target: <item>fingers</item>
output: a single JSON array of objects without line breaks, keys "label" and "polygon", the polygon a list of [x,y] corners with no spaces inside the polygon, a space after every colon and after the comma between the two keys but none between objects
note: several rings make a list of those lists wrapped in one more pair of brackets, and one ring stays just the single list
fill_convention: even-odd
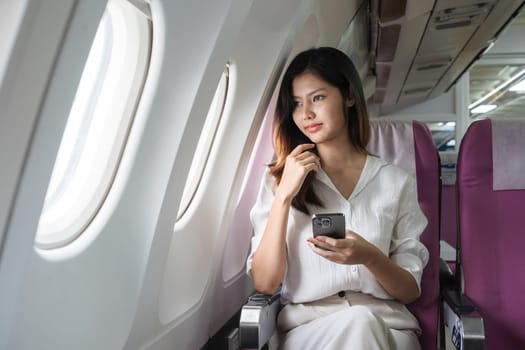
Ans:
[{"label": "fingers", "polygon": [[307,175],[312,171],[317,171],[321,169],[320,161],[319,157],[312,152],[306,151],[316,146],[313,144],[300,144],[287,156],[283,173],[279,186],[279,192],[287,197],[293,198],[299,191]]},{"label": "fingers", "polygon": [[288,154],[294,157],[302,153],[307,150],[312,149],[315,147],[315,144],[299,144],[299,145],[295,147],[293,151]]},{"label": "fingers", "polygon": [[345,233],[345,238],[350,239],[355,241],[356,240],[361,240],[363,239],[362,236],[361,236],[355,232],[350,230],[346,230]]},{"label": "fingers", "polygon": [[337,247],[339,241],[342,241],[328,236],[321,235],[313,238],[315,244],[321,243],[323,247],[327,248],[328,247],[332,246],[333,247]]},{"label": "fingers", "polygon": [[[333,262],[344,264],[354,264],[361,263],[361,258],[358,252],[359,249],[352,238],[338,239],[326,236],[318,236],[306,240],[311,249],[317,254]],[[347,231],[351,234],[356,234],[352,231]]]},{"label": "fingers", "polygon": [[321,167],[319,158],[314,155],[310,156],[300,160],[298,160],[299,164],[300,164],[304,167],[307,172],[313,170],[317,171],[321,169]]},{"label": "fingers", "polygon": [[307,243],[310,247],[313,250],[317,253],[322,256],[326,256],[326,252],[327,253],[331,252],[330,247],[330,245],[326,244],[325,243],[314,238],[309,238],[308,240],[307,238]]},{"label": "fingers", "polygon": [[295,156],[294,156],[296,160],[301,161],[310,161],[308,162],[315,161],[319,161],[319,157],[313,153],[308,151],[307,151]]},{"label": "fingers", "polygon": [[341,247],[342,240],[335,239],[327,236],[317,236],[312,238],[312,237],[307,239],[307,242],[325,251],[333,251]]},{"label": "fingers", "polygon": [[301,144],[296,147],[288,156],[288,161],[296,162],[296,163],[305,168],[308,172],[312,170],[316,170],[316,171],[321,169],[320,158],[312,152],[307,152],[307,150],[312,149],[316,144]]},{"label": "fingers", "polygon": [[307,243],[311,250],[318,255],[326,259],[335,263],[343,264],[345,263],[344,259],[344,255],[339,252],[331,250],[329,245],[321,244],[318,240],[315,244],[313,239],[308,239]]}]

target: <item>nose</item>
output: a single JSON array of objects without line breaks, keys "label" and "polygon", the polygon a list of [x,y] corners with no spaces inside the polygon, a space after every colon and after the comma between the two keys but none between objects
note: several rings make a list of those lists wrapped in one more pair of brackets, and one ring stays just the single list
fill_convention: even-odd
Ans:
[{"label": "nose", "polygon": [[303,114],[303,120],[309,120],[315,118],[315,115],[311,107],[311,105],[308,101],[303,104],[302,112]]}]

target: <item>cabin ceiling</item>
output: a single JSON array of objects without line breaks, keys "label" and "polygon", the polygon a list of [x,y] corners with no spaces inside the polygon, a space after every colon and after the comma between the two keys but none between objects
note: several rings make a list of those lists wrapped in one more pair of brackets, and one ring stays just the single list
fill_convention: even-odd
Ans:
[{"label": "cabin ceiling", "polygon": [[[376,88],[372,101],[380,106],[381,114],[391,113],[416,103],[436,97],[449,90],[466,71],[470,70],[470,93],[471,101],[475,101],[506,79],[513,76],[525,68],[525,62],[518,62],[516,57],[525,55],[524,15],[518,15],[525,1],[505,0],[370,0],[371,69],[376,77]],[[496,108],[502,113],[512,113],[520,107],[523,111],[524,99],[508,96],[504,107]],[[511,33],[514,41],[517,36],[524,43],[520,45],[504,43],[504,36]],[[509,53],[510,48],[516,52]],[[493,45],[497,38],[497,44]]]},{"label": "cabin ceiling", "polygon": [[525,80],[525,12],[524,10],[515,18],[500,36],[497,43],[486,52],[473,66],[469,71],[470,105],[477,104],[493,105],[497,108],[485,113],[471,113],[471,117],[490,117],[521,118],[525,117],[525,91],[518,92],[509,90],[518,83]]}]

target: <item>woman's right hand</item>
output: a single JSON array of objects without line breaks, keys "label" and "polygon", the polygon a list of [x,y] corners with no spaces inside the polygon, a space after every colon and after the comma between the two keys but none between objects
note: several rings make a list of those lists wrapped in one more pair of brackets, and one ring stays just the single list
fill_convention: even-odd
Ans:
[{"label": "woman's right hand", "polygon": [[320,158],[312,152],[307,151],[314,148],[316,144],[300,144],[287,156],[283,173],[276,194],[291,201],[296,196],[309,172],[313,170],[317,171],[321,169]]}]

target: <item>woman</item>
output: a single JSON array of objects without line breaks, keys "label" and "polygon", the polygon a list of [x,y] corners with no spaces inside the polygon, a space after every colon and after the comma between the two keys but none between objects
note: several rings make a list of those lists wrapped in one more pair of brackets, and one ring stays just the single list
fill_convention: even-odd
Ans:
[{"label": "woman", "polygon": [[[251,213],[254,235],[247,268],[259,293],[272,294],[282,284],[281,299],[286,305],[277,318],[279,334],[273,338],[281,349],[419,349],[417,334],[420,330],[417,321],[404,306],[419,297],[421,275],[428,259],[428,252],[418,238],[428,222],[418,206],[414,179],[399,168],[369,154],[366,149],[369,138],[369,119],[360,79],[351,61],[344,53],[332,48],[318,48],[305,51],[294,58],[284,75],[280,90],[273,132],[276,159],[270,165]],[[311,214],[341,211],[345,215],[346,233],[344,240],[325,236],[312,237]]]}]

